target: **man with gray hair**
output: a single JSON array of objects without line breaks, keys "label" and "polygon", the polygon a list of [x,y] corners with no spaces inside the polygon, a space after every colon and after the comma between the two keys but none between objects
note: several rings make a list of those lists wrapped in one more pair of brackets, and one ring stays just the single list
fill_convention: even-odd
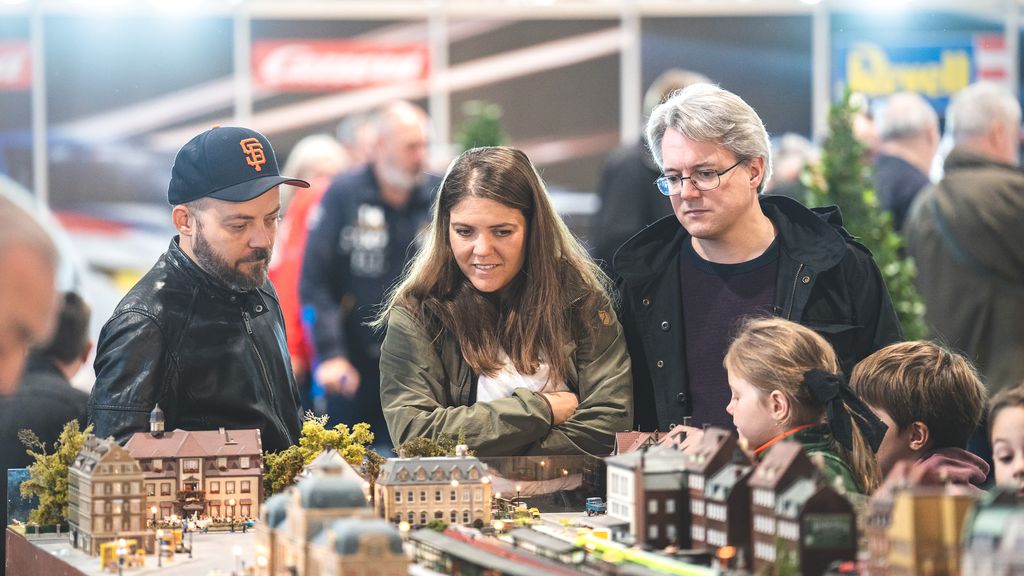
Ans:
[{"label": "man with gray hair", "polygon": [[768,135],[757,113],[736,95],[710,84],[693,84],[654,109],[646,128],[647,143],[664,175],[658,181],[659,190],[672,204],[674,216],[664,217],[626,242],[613,259],[621,296],[622,320],[633,364],[636,424],[640,430],[665,430],[696,414],[702,423],[728,427],[733,423],[726,409],[731,397],[723,359],[738,321],[752,315],[777,315],[814,328],[834,346],[844,372],[870,353],[901,338],[901,330],[887,290],[870,253],[844,230],[836,207],[811,211],[788,197],[760,195],[772,171]]},{"label": "man with gray hair", "polygon": [[875,160],[873,181],[882,208],[891,212],[895,230],[902,230],[910,205],[917,194],[930,183],[928,176],[939,142],[938,119],[933,107],[919,94],[904,92],[889,97],[879,119],[879,134],[881,142],[878,155]]},{"label": "man with gray hair", "polygon": [[1021,107],[1015,96],[998,85],[978,82],[955,95],[947,111],[947,127],[955,144],[944,163],[945,175],[939,183],[921,193],[912,206],[906,226],[907,249],[918,267],[918,286],[927,307],[926,318],[933,336],[962,352],[977,366],[991,393],[1019,384],[1024,376],[1024,282],[1024,175],[1018,166]]},{"label": "man with gray hair", "polygon": [[50,237],[34,216],[10,199],[0,195],[0,396],[10,396],[15,392],[30,348],[47,340],[54,326],[57,297],[55,280],[58,257],[56,249]]}]

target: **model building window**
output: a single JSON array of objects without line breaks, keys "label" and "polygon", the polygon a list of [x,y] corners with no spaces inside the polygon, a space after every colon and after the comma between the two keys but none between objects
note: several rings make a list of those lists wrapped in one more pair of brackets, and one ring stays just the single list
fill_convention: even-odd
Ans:
[{"label": "model building window", "polygon": [[470,502],[470,489],[468,488],[464,488],[463,491],[463,501],[468,502]]},{"label": "model building window", "polygon": [[454,503],[457,499],[457,490],[451,490],[450,493],[450,501]]},{"label": "model building window", "polygon": [[474,497],[476,502],[482,502],[483,498],[482,488],[475,488],[474,491]]},{"label": "model building window", "polygon": [[413,511],[409,511],[407,515],[408,519],[408,523],[412,525],[413,524],[415,523],[415,514]]},{"label": "model building window", "polygon": [[659,532],[659,528],[657,524],[653,524],[648,527],[648,539],[653,540],[657,539]]},{"label": "model building window", "polygon": [[435,502],[439,503],[442,502],[442,494],[441,490],[435,490]]},{"label": "model building window", "polygon": [[420,493],[420,502],[424,504],[427,500],[427,494],[425,490],[421,490]]},{"label": "model building window", "polygon": [[670,498],[666,500],[665,512],[668,514],[675,514],[675,502],[674,498]]},{"label": "model building window", "polygon": [[480,473],[478,469],[476,468],[471,468],[468,473],[468,477],[473,480],[476,480],[480,479]]},{"label": "model building window", "polygon": [[414,501],[414,492],[412,491],[408,491],[407,494],[407,502],[409,503],[413,503]]},{"label": "model building window", "polygon": [[421,511],[420,514],[420,524],[424,526],[427,522],[427,514],[425,511]]},{"label": "model building window", "polygon": [[161,488],[160,492],[161,496],[167,496],[171,494],[171,484],[168,482],[161,482]]},{"label": "model building window", "polygon": [[147,482],[146,487],[147,496],[155,496],[155,483],[148,483]]},{"label": "model building window", "polygon": [[185,459],[182,464],[183,468],[183,472],[190,473],[188,472],[195,473],[199,472],[200,467],[200,463],[199,459]]},{"label": "model building window", "polygon": [[438,510],[434,512],[434,519],[443,521],[443,511],[439,510]]},{"label": "model building window", "polygon": [[241,487],[240,485],[241,491],[241,493],[250,493],[251,491],[251,481],[241,481]]},{"label": "model building window", "polygon": [[113,488],[112,483],[104,483],[103,488],[105,496],[106,495],[111,495],[113,492]]},{"label": "model building window", "polygon": [[464,477],[460,469],[456,468],[454,468],[451,473],[451,478],[455,480],[460,480]]},{"label": "model building window", "polygon": [[233,481],[227,481],[225,484],[225,493],[228,494],[234,494],[235,492],[235,482]]},{"label": "model building window", "polygon": [[671,542],[675,542],[677,537],[676,525],[670,523],[666,527],[666,538]]},{"label": "model building window", "polygon": [[462,520],[463,524],[469,524],[470,520],[470,512],[468,509],[463,511]]},{"label": "model building window", "polygon": [[454,524],[457,523],[457,511],[453,509],[453,510],[450,511],[450,524]]},{"label": "model building window", "polygon": [[445,475],[443,471],[438,466],[431,474],[431,479],[435,481],[441,481],[445,479]]},{"label": "model building window", "polygon": [[104,513],[108,514],[112,513],[112,503],[108,501],[104,503]]},{"label": "model building window", "polygon": [[219,503],[210,503],[210,512],[211,516],[215,517],[219,517],[221,512]]},{"label": "model building window", "polygon": [[121,483],[121,493],[124,494],[131,494],[131,488],[130,483],[126,482],[122,482],[124,483]]},{"label": "model building window", "polygon": [[404,482],[408,482],[410,478],[410,474],[408,470],[403,468],[398,473],[397,477],[399,481]]},{"label": "model building window", "polygon": [[648,514],[658,514],[658,501],[655,499],[648,499]]},{"label": "model building window", "polygon": [[397,490],[395,492],[395,501],[396,503],[400,503],[402,502],[401,491]]},{"label": "model building window", "polygon": [[223,470],[227,468],[227,458],[225,457],[218,457],[217,462],[217,467]]},{"label": "model building window", "polygon": [[220,493],[220,482],[218,481],[214,481],[210,482],[210,490],[211,494],[216,494]]},{"label": "model building window", "polygon": [[249,468],[250,466],[250,457],[246,456],[241,456],[240,459],[240,465],[239,463],[240,468],[245,469]]},{"label": "model building window", "polygon": [[242,516],[247,518],[251,516],[251,504],[242,504],[241,507],[241,512]]},{"label": "model building window", "polygon": [[112,532],[113,530],[113,523],[111,519],[107,518],[104,523],[104,527],[106,532]]},{"label": "model building window", "polygon": [[158,472],[162,470],[162,460],[160,459],[153,459],[152,464],[153,470]]},{"label": "model building window", "polygon": [[415,479],[418,481],[422,481],[427,479],[427,475],[425,470],[420,466],[415,472]]},{"label": "model building window", "polygon": [[130,520],[126,518],[123,518],[121,524],[121,530],[124,531],[128,531],[131,529]]}]

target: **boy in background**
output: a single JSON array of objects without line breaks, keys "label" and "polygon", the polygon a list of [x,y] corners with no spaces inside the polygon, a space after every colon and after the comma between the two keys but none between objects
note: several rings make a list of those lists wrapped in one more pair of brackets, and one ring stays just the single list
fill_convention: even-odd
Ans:
[{"label": "boy in background", "polygon": [[857,364],[852,373],[850,386],[889,428],[876,454],[883,480],[900,461],[909,461],[912,474],[929,483],[947,483],[978,486],[984,483],[990,466],[981,458],[965,450],[968,439],[978,426],[985,408],[986,389],[973,367],[964,357],[929,341],[911,341],[894,344],[878,350]]}]

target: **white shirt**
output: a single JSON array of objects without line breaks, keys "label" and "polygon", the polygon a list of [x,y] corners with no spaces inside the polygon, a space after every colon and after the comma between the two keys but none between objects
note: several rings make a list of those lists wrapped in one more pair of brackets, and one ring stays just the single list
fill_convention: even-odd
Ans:
[{"label": "white shirt", "polygon": [[569,390],[565,382],[561,381],[554,385],[549,385],[549,365],[542,362],[534,374],[522,374],[518,372],[508,356],[503,351],[501,356],[502,368],[493,376],[481,375],[478,380],[476,402],[487,402],[503,398],[511,397],[516,388],[526,388],[535,392],[552,392]]}]

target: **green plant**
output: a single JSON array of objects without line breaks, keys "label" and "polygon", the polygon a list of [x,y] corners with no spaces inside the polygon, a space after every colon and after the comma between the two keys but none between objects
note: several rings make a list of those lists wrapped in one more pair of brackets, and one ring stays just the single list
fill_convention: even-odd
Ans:
[{"label": "green plant", "polygon": [[499,105],[476,100],[471,100],[463,104],[462,110],[464,119],[456,133],[455,139],[462,151],[477,147],[505,145],[509,139],[502,126],[501,119],[503,112]]},{"label": "green plant", "polygon": [[34,462],[28,466],[29,479],[21,484],[20,488],[22,497],[36,496],[39,500],[39,506],[30,512],[28,520],[33,523],[44,525],[60,524],[66,521],[68,516],[68,499],[69,469],[82,447],[86,438],[92,431],[91,425],[80,431],[78,420],[72,420],[65,425],[53,446],[53,454],[48,454],[45,445],[33,431],[26,429],[18,431],[18,439],[26,446],[28,454],[33,457]]},{"label": "green plant", "polygon": [[924,305],[915,287],[916,271],[913,261],[902,253],[903,240],[894,230],[890,213],[881,209],[870,179],[870,174],[865,161],[865,147],[853,136],[852,119],[857,111],[846,92],[842,100],[831,107],[828,120],[829,134],[823,145],[820,165],[811,167],[803,180],[809,186],[809,205],[821,206],[835,204],[841,208],[845,228],[871,251],[880,270],[902,326],[905,338],[911,340],[925,338],[928,330],[924,321]]},{"label": "green plant", "polygon": [[344,423],[327,429],[328,415],[318,416],[308,412],[303,423],[299,444],[291,446],[283,451],[265,454],[263,482],[267,495],[277,493],[293,483],[296,476],[324,450],[334,449],[350,464],[357,467],[362,467],[367,456],[372,450],[366,447],[372,445],[374,437],[369,424],[363,423],[354,424],[351,429]]},{"label": "green plant", "polygon": [[[425,437],[411,439],[395,447],[395,452],[404,458],[421,457],[451,457],[456,456],[456,446],[464,443],[464,433],[460,431],[458,438],[446,433],[439,434],[436,440]],[[467,455],[471,456],[475,454],[474,451],[467,451]]]}]

